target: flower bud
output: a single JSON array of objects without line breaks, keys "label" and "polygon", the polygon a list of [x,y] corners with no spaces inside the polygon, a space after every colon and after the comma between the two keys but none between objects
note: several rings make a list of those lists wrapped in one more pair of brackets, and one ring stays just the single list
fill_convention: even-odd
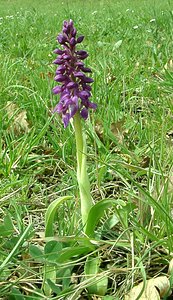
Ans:
[{"label": "flower bud", "polygon": [[62,74],[66,71],[66,67],[62,65],[61,65],[57,68],[56,73],[56,75],[61,74]]},{"label": "flower bud", "polygon": [[78,87],[78,84],[75,82],[72,81],[68,83],[67,86],[68,89],[73,89]]},{"label": "flower bud", "polygon": [[81,66],[80,69],[84,72],[92,73],[90,72],[92,72],[90,68],[85,67]]},{"label": "flower bud", "polygon": [[91,83],[95,81],[91,78],[89,77],[87,77],[85,76],[83,79],[85,83]]},{"label": "flower bud", "polygon": [[79,59],[83,59],[82,60],[88,57],[88,53],[86,51],[82,50],[78,51],[76,53],[79,57]]},{"label": "flower bud", "polygon": [[56,54],[62,55],[64,52],[64,50],[59,49],[55,49],[53,52]]},{"label": "flower bud", "polygon": [[61,93],[61,87],[59,86],[55,86],[52,90],[54,94],[58,94]]},{"label": "flower bud", "polygon": [[58,82],[62,82],[66,80],[68,78],[64,75],[59,74],[55,76],[54,80]]},{"label": "flower bud", "polygon": [[82,72],[78,71],[80,72],[75,72],[74,75],[75,77],[79,77],[77,78],[83,79],[85,76]]},{"label": "flower bud", "polygon": [[77,39],[77,43],[81,43],[83,41],[84,37],[85,36],[79,36]]},{"label": "flower bud", "polygon": [[83,119],[86,120],[88,117],[88,109],[87,108],[83,108],[81,111],[81,113],[80,113]]},{"label": "flower bud", "polygon": [[64,34],[59,34],[57,38],[58,42],[61,44],[65,44],[67,42],[67,38],[66,37]]},{"label": "flower bud", "polygon": [[76,42],[75,38],[73,36],[70,40],[70,44],[71,46],[75,46]]}]

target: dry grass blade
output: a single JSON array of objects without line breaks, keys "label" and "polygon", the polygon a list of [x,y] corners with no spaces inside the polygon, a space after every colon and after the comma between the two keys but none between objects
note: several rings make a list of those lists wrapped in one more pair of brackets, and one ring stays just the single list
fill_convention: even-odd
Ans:
[{"label": "dry grass blade", "polygon": [[8,130],[10,130],[9,131],[13,129],[16,135],[17,135],[23,132],[27,133],[29,130],[29,124],[27,118],[27,114],[26,110],[19,110],[19,108],[15,103],[8,101],[6,107],[6,111],[8,119],[12,121],[10,122]]},{"label": "dry grass blade", "polygon": [[173,258],[172,258],[169,264],[168,274],[171,275],[173,275]]},{"label": "dry grass blade", "polygon": [[167,295],[170,289],[170,283],[167,277],[165,276],[159,276],[159,277],[151,279],[146,282],[146,286],[140,298],[138,298],[142,290],[143,286],[143,282],[142,282],[137,286],[136,286],[130,291],[128,295],[125,296],[125,300],[138,300],[136,299],[145,300],[151,300],[149,299],[155,300],[159,300],[163,297]]}]

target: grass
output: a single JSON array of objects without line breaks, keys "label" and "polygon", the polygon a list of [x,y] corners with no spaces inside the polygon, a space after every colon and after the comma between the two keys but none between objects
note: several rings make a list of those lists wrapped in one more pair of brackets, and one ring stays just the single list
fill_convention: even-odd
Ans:
[{"label": "grass", "polygon": [[[124,299],[124,295],[135,285],[141,281],[160,275],[167,274],[173,251],[172,237],[173,229],[172,213],[173,169],[172,134],[173,107],[172,98],[173,70],[172,53],[173,23],[173,4],[167,0],[143,1],[114,1],[58,1],[0,1],[0,22],[1,33],[0,56],[1,61],[0,78],[0,216],[1,220],[0,231],[0,249],[1,271],[0,294],[3,299],[47,299],[41,291],[43,278],[42,269],[43,261],[41,252],[37,252],[39,247],[42,251],[44,244],[44,217],[47,206],[60,195],[75,195],[77,201],[62,205],[57,217],[56,237],[65,242],[71,238],[79,242],[80,217],[74,213],[79,207],[75,173],[76,168],[74,136],[71,125],[65,131],[57,114],[52,117],[51,110],[59,100],[50,92],[54,84],[53,78],[55,71],[53,50],[56,46],[56,36],[61,30],[63,20],[72,18],[79,33],[86,35],[83,46],[90,53],[86,64],[92,68],[94,80],[92,101],[99,103],[97,111],[90,116],[90,122],[86,123],[88,150],[88,166],[93,198],[97,201],[106,198],[113,199],[113,208],[108,210],[100,225],[103,230],[102,236],[98,233],[98,250],[101,260],[102,277],[107,272],[109,279],[107,295],[112,295],[114,299]],[[69,268],[63,282],[57,280],[57,285],[69,295],[58,295],[55,291],[51,299],[91,299],[86,289],[89,283],[83,276],[84,256],[75,260],[68,260],[64,262]],[[63,264],[58,267],[58,277],[62,278]]]}]

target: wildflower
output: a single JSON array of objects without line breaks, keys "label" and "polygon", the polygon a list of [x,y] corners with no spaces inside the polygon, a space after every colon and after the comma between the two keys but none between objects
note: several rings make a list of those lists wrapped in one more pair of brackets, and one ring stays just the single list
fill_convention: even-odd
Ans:
[{"label": "wildflower", "polygon": [[62,33],[59,34],[57,38],[58,43],[63,47],[61,48],[54,49],[54,53],[58,55],[54,62],[58,66],[54,80],[61,84],[53,87],[53,94],[60,94],[60,99],[59,103],[55,106],[54,112],[58,112],[62,117],[63,123],[66,128],[71,118],[73,118],[76,113],[79,112],[81,117],[86,120],[88,116],[88,112],[89,108],[96,109],[97,105],[89,101],[89,99],[91,96],[91,88],[90,84],[94,81],[91,77],[86,76],[86,73],[91,73],[90,68],[86,68],[83,61],[88,57],[88,53],[83,50],[77,50],[76,45],[82,42],[85,36],[76,37],[77,32],[72,20],[68,21],[64,21]]},{"label": "wildflower", "polygon": [[92,14],[92,15],[96,15],[97,13],[97,11],[93,11]]},{"label": "wildflower", "polygon": [[138,29],[139,27],[140,26],[137,25],[133,26],[133,29]]},{"label": "wildflower", "polygon": [[12,15],[8,16],[7,14],[6,19],[14,19],[14,16]]},{"label": "wildflower", "polygon": [[150,22],[151,23],[156,21],[156,19],[151,19]]}]

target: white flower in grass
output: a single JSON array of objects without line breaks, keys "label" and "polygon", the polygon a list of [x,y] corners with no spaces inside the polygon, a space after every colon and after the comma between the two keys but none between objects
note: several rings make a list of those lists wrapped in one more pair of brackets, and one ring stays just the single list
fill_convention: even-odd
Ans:
[{"label": "white flower in grass", "polygon": [[151,23],[156,21],[156,19],[151,19],[150,22]]},{"label": "white flower in grass", "polygon": [[137,25],[133,26],[133,30],[134,28],[135,30],[139,28],[139,27],[140,26]]},{"label": "white flower in grass", "polygon": [[9,16],[7,14],[6,19],[14,19],[14,16],[13,15]]},{"label": "white flower in grass", "polygon": [[127,10],[126,8],[126,12],[129,12],[134,13],[134,10],[132,10],[128,8]]}]

